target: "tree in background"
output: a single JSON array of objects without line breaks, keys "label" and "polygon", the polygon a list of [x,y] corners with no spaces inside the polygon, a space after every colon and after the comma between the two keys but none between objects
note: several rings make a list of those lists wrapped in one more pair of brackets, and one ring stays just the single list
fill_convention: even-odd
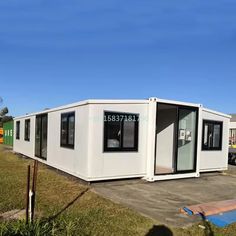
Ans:
[{"label": "tree in background", "polygon": [[[7,107],[3,107],[5,108],[0,109],[0,127],[2,127],[5,122],[13,120],[13,118],[14,117],[10,116],[7,115],[9,111]],[[0,96],[0,104],[4,103],[3,102],[3,100]]]}]

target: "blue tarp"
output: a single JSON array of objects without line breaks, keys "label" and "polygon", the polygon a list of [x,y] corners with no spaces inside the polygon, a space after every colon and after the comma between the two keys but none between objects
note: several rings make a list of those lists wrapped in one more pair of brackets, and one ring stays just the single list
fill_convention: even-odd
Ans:
[{"label": "blue tarp", "polygon": [[228,225],[236,222],[236,210],[232,211],[230,211],[221,213],[216,215],[206,216],[206,219],[215,225],[219,227],[224,227]]},{"label": "blue tarp", "polygon": [[[200,217],[205,219],[203,220],[207,220],[215,225],[219,227],[224,227],[230,224],[235,223],[236,223],[236,210],[232,210],[234,211],[223,212],[219,214],[207,216],[203,216],[200,214],[196,214],[202,216]],[[193,213],[189,208],[185,207],[183,208],[188,214],[189,215],[193,215]]]},{"label": "blue tarp", "polygon": [[183,207],[184,211],[188,213],[188,215],[193,215],[193,213],[189,208],[185,207],[184,208]]}]

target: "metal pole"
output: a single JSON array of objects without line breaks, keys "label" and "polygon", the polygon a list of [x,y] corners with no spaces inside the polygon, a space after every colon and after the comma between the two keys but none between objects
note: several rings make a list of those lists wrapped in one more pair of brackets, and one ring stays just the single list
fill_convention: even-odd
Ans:
[{"label": "metal pole", "polygon": [[34,165],[33,180],[32,191],[35,192],[36,190],[36,185],[37,177],[38,165],[38,161],[36,160],[34,161]]},{"label": "metal pole", "polygon": [[37,174],[38,170],[38,162],[36,159],[34,162],[33,180],[32,187],[32,201],[31,203],[32,205],[31,212],[32,210],[31,214],[31,218],[32,222],[34,219],[35,205],[36,189]]},{"label": "metal pole", "polygon": [[27,181],[26,196],[26,224],[28,224],[29,220],[29,198],[30,182],[30,165],[28,165],[27,170]]}]

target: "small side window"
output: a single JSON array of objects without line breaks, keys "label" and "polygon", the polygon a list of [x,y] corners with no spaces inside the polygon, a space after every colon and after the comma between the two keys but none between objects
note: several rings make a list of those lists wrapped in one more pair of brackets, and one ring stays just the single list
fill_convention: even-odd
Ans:
[{"label": "small side window", "polygon": [[25,120],[25,141],[30,141],[30,119],[26,119],[28,120]]},{"label": "small side window", "polygon": [[74,148],[74,144],[75,128],[75,112],[68,112],[70,113],[65,113],[61,114],[61,146],[63,147]]},{"label": "small side window", "polygon": [[139,119],[139,115],[137,114],[124,113],[110,112],[105,112],[104,115],[104,152],[109,152],[124,151],[128,152],[129,151],[138,151],[138,133]]},{"label": "small side window", "polygon": [[202,150],[222,150],[222,136],[223,122],[208,120],[203,120],[203,131],[202,146]]},{"label": "small side window", "polygon": [[16,139],[18,139],[19,141],[20,137],[20,121],[17,121],[16,124]]},{"label": "small side window", "polygon": [[229,144],[230,145],[235,145],[236,143],[236,129],[230,129]]}]

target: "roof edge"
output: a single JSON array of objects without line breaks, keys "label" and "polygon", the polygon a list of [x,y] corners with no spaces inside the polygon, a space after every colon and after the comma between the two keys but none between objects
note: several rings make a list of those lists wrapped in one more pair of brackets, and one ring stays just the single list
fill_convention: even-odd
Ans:
[{"label": "roof edge", "polygon": [[230,119],[232,117],[230,115],[220,112],[213,110],[203,107],[203,110],[210,113],[222,116]]},{"label": "roof edge", "polygon": [[28,114],[15,117],[15,118],[12,119],[15,120],[32,116],[38,115],[40,114],[53,112],[65,109],[74,108],[72,107],[82,106],[90,104],[125,104],[123,103],[130,104],[148,104],[149,101],[148,100],[134,99],[96,99],[89,99],[87,100],[83,100],[79,102],[72,103],[45,110],[42,110],[38,112],[33,112]]}]

